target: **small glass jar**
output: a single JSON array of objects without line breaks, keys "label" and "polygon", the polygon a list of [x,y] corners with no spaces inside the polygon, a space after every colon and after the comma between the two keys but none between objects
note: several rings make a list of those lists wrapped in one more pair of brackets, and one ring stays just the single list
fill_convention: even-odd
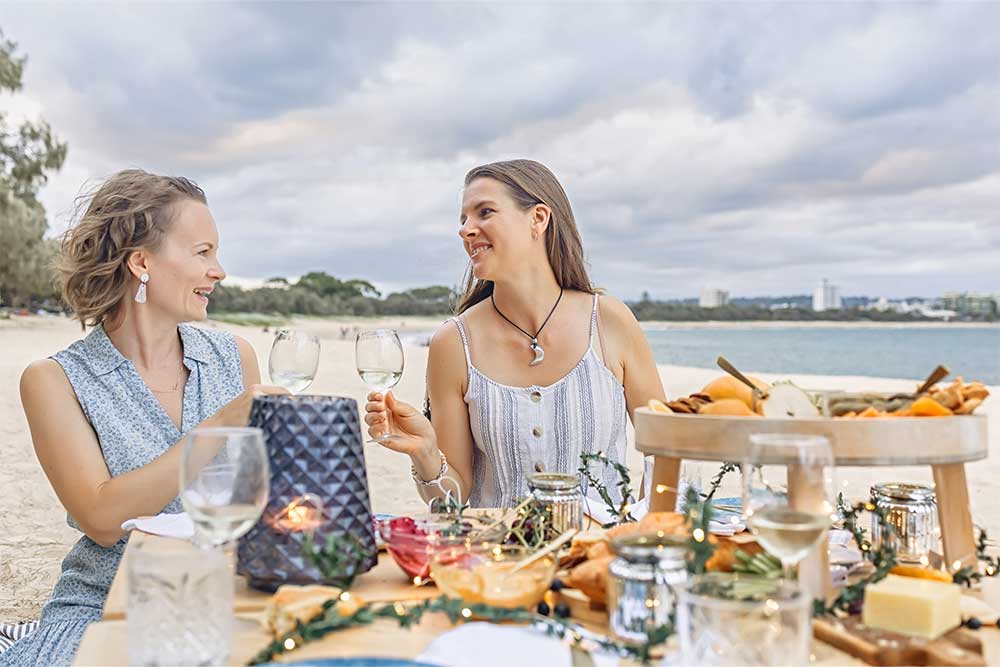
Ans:
[{"label": "small glass jar", "polygon": [[678,589],[677,631],[681,652],[679,664],[695,667],[752,666],[785,667],[799,667],[810,664],[810,650],[812,643],[812,617],[813,597],[793,582],[782,579],[775,580],[732,573],[713,573],[692,576],[686,585]]},{"label": "small glass jar", "polygon": [[686,560],[687,538],[680,536],[665,536],[658,533],[626,536],[613,541],[612,547],[617,556],[609,565],[608,594],[609,623],[612,635],[622,642],[640,644],[646,641],[648,631],[669,622],[676,606],[675,585],[682,584],[687,580]]},{"label": "small glass jar", "polygon": [[[871,487],[872,502],[879,508],[885,510],[887,519],[896,532],[895,543],[899,560],[910,562],[924,562],[930,552],[937,547],[937,510],[934,487],[905,483],[884,483]],[[872,546],[877,546],[882,538],[878,517],[873,514],[871,521]]]},{"label": "small glass jar", "polygon": [[554,530],[558,535],[571,528],[579,530],[583,527],[583,496],[579,478],[576,474],[554,473],[538,473],[528,476],[527,483],[532,496],[541,507],[550,511]]}]

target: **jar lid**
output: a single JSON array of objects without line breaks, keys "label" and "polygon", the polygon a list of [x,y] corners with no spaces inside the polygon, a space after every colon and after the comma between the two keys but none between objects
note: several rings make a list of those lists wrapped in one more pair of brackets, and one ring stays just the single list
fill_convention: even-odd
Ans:
[{"label": "jar lid", "polygon": [[877,484],[871,487],[871,493],[873,497],[891,498],[901,500],[935,501],[935,489],[931,486],[908,483],[892,482],[890,483]]},{"label": "jar lid", "polygon": [[566,473],[537,473],[529,476],[527,480],[529,488],[552,491],[568,491],[580,488],[580,480],[578,475]]},{"label": "jar lid", "polygon": [[644,534],[630,535],[613,540],[611,546],[617,555],[631,562],[654,564],[664,560],[685,559],[688,548],[688,540],[687,536],[667,535],[659,533],[648,533]]}]

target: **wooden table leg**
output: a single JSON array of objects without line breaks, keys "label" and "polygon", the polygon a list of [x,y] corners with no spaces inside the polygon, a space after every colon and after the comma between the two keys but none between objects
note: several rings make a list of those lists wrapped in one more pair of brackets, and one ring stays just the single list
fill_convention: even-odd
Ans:
[{"label": "wooden table leg", "polygon": [[653,512],[666,511],[674,511],[676,506],[681,463],[683,459],[655,456],[652,479],[650,503],[649,510]]},{"label": "wooden table leg", "polygon": [[[800,511],[820,514],[830,512],[826,504],[823,468],[789,465],[787,469],[788,498],[789,506]],[[824,534],[823,539],[811,549],[798,566],[798,575],[800,586],[815,598],[829,599],[833,591],[829,565],[829,546],[827,534]]]},{"label": "wooden table leg", "polygon": [[964,463],[932,465],[936,499],[945,563],[949,569],[955,569],[956,562],[963,566],[976,564],[975,542]]}]

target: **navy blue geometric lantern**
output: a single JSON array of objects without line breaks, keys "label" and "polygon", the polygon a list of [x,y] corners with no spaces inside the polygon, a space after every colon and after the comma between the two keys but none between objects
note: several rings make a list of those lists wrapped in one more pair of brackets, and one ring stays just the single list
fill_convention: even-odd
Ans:
[{"label": "navy blue geometric lantern", "polygon": [[[377,555],[365,461],[356,400],[344,397],[269,395],[254,398],[248,425],[262,429],[270,460],[271,476],[269,500],[260,520],[239,542],[237,571],[247,576],[250,587],[273,592],[281,584],[337,583],[324,580],[319,571],[303,557],[302,543],[307,533],[314,530],[317,544],[322,544],[330,534],[353,535],[364,556],[356,573],[368,571],[377,563]],[[322,500],[322,511],[313,511],[309,498]]]}]

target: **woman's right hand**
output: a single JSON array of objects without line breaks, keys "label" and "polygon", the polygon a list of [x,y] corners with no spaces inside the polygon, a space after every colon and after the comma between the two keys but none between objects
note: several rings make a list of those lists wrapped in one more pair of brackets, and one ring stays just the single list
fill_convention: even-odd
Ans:
[{"label": "woman's right hand", "polygon": [[[368,395],[364,420],[368,427],[368,434],[375,440],[389,432],[396,437],[379,443],[391,450],[407,454],[416,459],[429,457],[437,461],[436,436],[431,422],[418,410],[410,404],[397,400],[391,391],[384,395],[374,391]],[[388,414],[391,427],[387,429],[386,420]]]},{"label": "woman's right hand", "polygon": [[212,418],[216,425],[238,427],[246,426],[248,422],[253,399],[258,396],[267,395],[290,395],[290,391],[284,387],[258,384],[254,384],[247,388],[219,410]]}]

